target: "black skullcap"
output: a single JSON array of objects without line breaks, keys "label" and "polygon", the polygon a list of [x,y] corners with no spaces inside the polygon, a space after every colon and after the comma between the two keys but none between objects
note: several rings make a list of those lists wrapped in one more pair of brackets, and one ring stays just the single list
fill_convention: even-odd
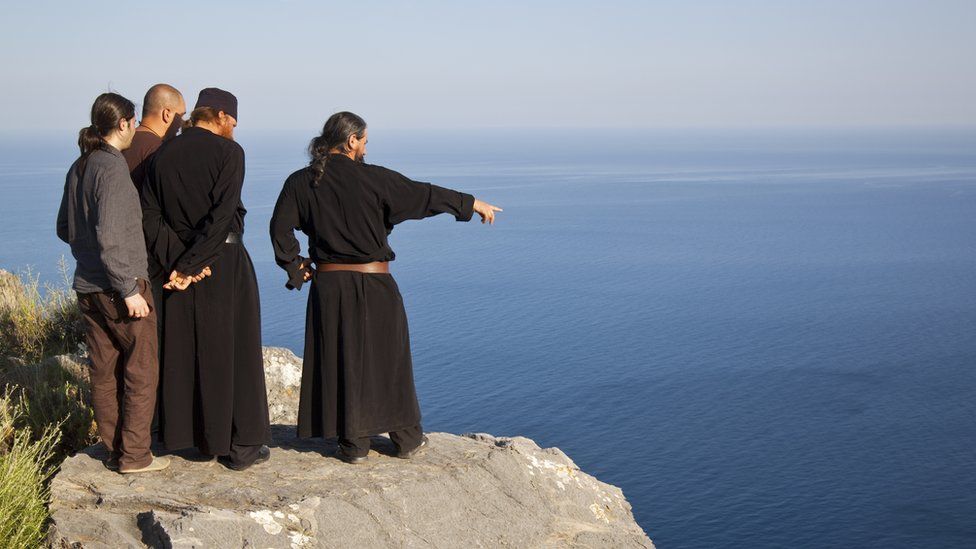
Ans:
[{"label": "black skullcap", "polygon": [[234,95],[227,91],[216,88],[206,88],[200,91],[196,104],[194,108],[207,107],[213,108],[237,119],[237,108],[238,104],[237,99]]}]

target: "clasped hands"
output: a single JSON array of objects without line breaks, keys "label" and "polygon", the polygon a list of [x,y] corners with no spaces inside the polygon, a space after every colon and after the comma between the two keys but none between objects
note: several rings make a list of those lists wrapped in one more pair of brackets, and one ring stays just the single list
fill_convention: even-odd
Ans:
[{"label": "clasped hands", "polygon": [[213,274],[209,266],[202,268],[201,272],[196,275],[188,275],[174,270],[171,274],[168,282],[163,285],[163,288],[168,290],[181,291],[186,289],[192,283],[196,283]]},{"label": "clasped hands", "polygon": [[303,281],[309,281],[312,276],[311,265],[310,260],[306,259],[300,261],[298,268],[300,272],[302,272],[303,277]]}]

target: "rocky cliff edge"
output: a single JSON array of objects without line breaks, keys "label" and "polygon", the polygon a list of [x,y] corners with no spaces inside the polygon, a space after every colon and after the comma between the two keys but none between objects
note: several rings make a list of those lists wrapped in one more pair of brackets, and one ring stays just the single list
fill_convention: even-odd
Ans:
[{"label": "rocky cliff edge", "polygon": [[622,491],[583,472],[559,448],[541,448],[527,437],[497,437],[480,433],[467,434],[429,433],[429,449],[413,460],[396,459],[392,442],[384,436],[375,436],[367,464],[351,465],[335,459],[336,442],[294,438],[294,423],[301,363],[289,350],[268,348],[265,353],[274,440],[270,461],[236,473],[191,451],[174,454],[172,465],[163,472],[124,476],[103,467],[104,447],[95,445],[66,460],[52,482],[52,525],[49,543],[56,547],[272,547],[295,548],[318,547],[654,547],[636,521]]}]

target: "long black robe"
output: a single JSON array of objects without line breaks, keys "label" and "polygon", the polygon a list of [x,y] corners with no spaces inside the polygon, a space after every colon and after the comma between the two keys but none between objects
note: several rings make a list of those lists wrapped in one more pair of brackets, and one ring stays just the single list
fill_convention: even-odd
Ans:
[{"label": "long black robe", "polygon": [[260,313],[257,283],[250,257],[242,244],[225,243],[228,233],[243,233],[245,210],[240,200],[244,177],[244,151],[237,143],[203,129],[191,128],[160,146],[150,166],[142,193],[144,225],[149,251],[169,273],[174,270],[195,275],[208,265],[213,274],[183,291],[166,292],[162,366],[161,436],[167,448],[174,449],[196,446],[208,454],[227,455],[231,444],[256,445],[271,440],[260,335]]},{"label": "long black robe", "polygon": [[[307,308],[304,359],[298,422],[299,437],[360,437],[420,425],[421,417],[414,384],[407,320],[398,286],[390,273],[314,272]],[[317,263],[362,263],[393,260],[395,256],[386,239],[396,223],[450,212],[459,222],[472,219],[474,196],[410,179],[386,168],[356,162],[343,155],[331,155],[319,185],[314,187],[312,172],[307,167],[288,176],[277,202],[271,222],[271,236],[277,263],[289,273],[288,288],[302,287],[300,245],[293,232],[297,227],[309,237],[310,257]]]}]

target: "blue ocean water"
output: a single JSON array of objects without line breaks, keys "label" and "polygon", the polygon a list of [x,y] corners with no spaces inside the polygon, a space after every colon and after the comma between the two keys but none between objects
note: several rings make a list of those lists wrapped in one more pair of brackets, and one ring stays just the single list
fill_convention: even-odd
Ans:
[{"label": "blue ocean water", "polygon": [[[417,386],[427,430],[521,435],[564,450],[586,471],[623,489],[639,522],[660,547],[974,547],[976,541],[976,130],[796,131],[479,130],[441,133],[392,131],[371,128],[369,161],[477,196],[505,208],[494,227],[441,217],[401,224],[390,238],[398,257],[392,268],[404,297],[410,323]],[[44,280],[57,281],[56,259],[69,253],[53,234],[65,170],[75,155],[72,134],[5,137],[0,142],[0,267],[19,271],[30,265]],[[245,239],[257,269],[262,295],[264,344],[289,347],[301,354],[305,293],[288,292],[271,254],[266,227],[283,178],[303,164],[308,133],[249,133],[241,127],[238,138],[247,152]]]}]

